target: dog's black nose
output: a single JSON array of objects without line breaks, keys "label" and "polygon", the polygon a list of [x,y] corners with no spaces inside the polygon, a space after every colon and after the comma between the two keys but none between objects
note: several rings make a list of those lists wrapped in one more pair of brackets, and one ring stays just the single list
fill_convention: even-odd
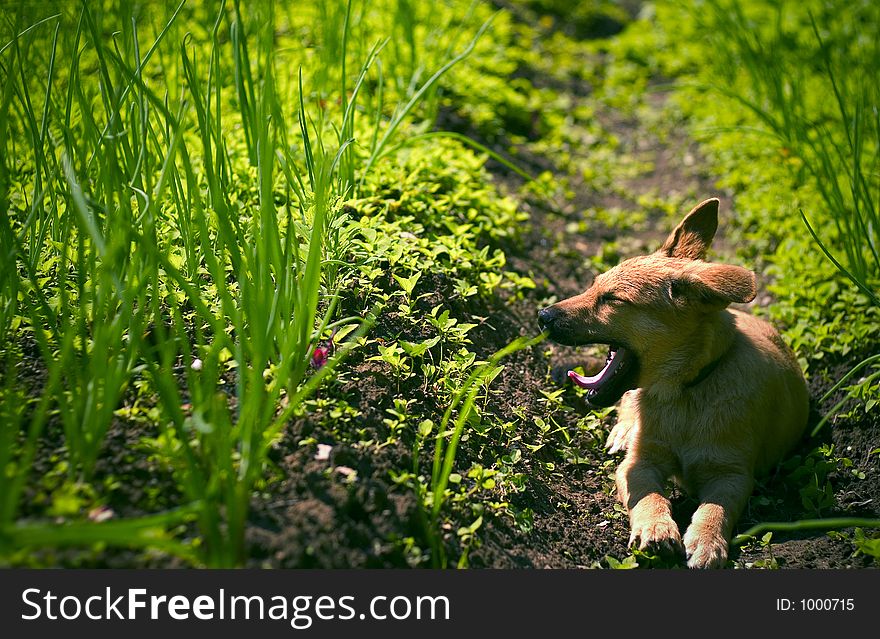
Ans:
[{"label": "dog's black nose", "polygon": [[538,316],[539,326],[543,329],[549,329],[556,320],[558,316],[558,310],[551,306],[538,311]]}]

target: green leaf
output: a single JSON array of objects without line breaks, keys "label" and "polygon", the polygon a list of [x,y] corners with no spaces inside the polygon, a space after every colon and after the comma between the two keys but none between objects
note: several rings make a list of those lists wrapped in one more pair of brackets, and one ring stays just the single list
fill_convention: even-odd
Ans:
[{"label": "green leaf", "polygon": [[411,297],[414,289],[422,273],[418,271],[408,279],[394,274],[393,277],[405,292],[407,297]]}]

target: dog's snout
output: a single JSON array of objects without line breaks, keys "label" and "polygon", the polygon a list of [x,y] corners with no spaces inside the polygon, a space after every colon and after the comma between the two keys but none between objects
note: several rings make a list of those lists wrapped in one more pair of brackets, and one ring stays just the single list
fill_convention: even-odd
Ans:
[{"label": "dog's snout", "polygon": [[539,324],[542,329],[549,329],[557,319],[559,315],[559,310],[551,306],[543,309],[538,312],[538,318]]}]

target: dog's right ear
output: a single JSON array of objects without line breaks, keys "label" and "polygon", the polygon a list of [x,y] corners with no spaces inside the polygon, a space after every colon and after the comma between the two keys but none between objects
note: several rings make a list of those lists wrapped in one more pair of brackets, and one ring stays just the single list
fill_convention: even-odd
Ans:
[{"label": "dog's right ear", "polygon": [[755,274],[749,270],[735,265],[695,262],[684,269],[670,284],[669,294],[672,299],[707,305],[714,308],[723,308],[732,303],[746,303],[752,301],[756,296],[757,291]]},{"label": "dog's right ear", "polygon": [[706,252],[710,245],[717,229],[718,220],[719,200],[715,197],[702,202],[695,207],[691,211],[673,231],[662,246],[659,252],[668,257],[683,258],[697,260],[705,259]]}]

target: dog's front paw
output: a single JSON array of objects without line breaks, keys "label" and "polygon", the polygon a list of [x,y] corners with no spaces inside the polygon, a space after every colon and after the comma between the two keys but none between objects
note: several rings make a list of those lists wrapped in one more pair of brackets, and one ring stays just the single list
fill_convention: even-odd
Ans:
[{"label": "dog's front paw", "polygon": [[671,517],[637,519],[632,522],[632,529],[629,544],[637,542],[640,550],[650,549],[664,554],[681,555],[683,551],[680,533],[677,525]]},{"label": "dog's front paw", "polygon": [[618,422],[611,430],[605,444],[605,446],[611,454],[621,451],[626,451],[629,446],[629,442],[635,425],[631,422],[622,423]]},{"label": "dog's front paw", "polygon": [[728,540],[721,534],[691,526],[686,532],[684,539],[684,545],[687,558],[687,564],[689,568],[724,568],[728,555]]}]

